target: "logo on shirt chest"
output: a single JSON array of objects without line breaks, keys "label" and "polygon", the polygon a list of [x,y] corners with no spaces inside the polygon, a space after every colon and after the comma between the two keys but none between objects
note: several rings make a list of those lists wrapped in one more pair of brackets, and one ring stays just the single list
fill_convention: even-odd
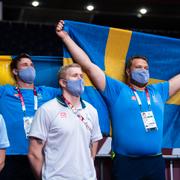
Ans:
[{"label": "logo on shirt chest", "polygon": [[18,98],[19,96],[19,94],[14,94],[14,96]]},{"label": "logo on shirt chest", "polygon": [[132,96],[131,99],[132,100],[136,101],[136,96]]},{"label": "logo on shirt chest", "polygon": [[67,113],[65,112],[60,112],[59,115],[61,119],[63,119],[67,118]]},{"label": "logo on shirt chest", "polygon": [[43,99],[43,98],[41,93],[37,93],[38,100],[39,99]]}]

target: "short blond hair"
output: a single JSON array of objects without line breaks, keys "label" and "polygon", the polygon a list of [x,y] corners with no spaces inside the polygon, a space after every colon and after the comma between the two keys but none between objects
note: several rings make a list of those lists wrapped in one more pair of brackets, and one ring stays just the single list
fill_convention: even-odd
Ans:
[{"label": "short blond hair", "polygon": [[81,66],[79,64],[75,63],[72,64],[63,66],[59,69],[58,74],[58,80],[63,79],[65,79],[67,70],[71,68],[72,68],[76,67],[81,69],[82,70]]}]

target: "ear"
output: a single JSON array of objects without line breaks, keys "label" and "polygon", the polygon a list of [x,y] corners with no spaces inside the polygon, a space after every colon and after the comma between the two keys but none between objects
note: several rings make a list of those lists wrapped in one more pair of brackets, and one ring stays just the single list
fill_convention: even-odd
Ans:
[{"label": "ear", "polygon": [[65,86],[66,88],[66,81],[64,79],[60,79],[59,82],[60,87],[64,88]]},{"label": "ear", "polygon": [[12,72],[16,77],[18,74],[18,73],[17,69],[13,69]]},{"label": "ear", "polygon": [[128,78],[130,75],[130,69],[126,69],[126,71],[125,71]]}]

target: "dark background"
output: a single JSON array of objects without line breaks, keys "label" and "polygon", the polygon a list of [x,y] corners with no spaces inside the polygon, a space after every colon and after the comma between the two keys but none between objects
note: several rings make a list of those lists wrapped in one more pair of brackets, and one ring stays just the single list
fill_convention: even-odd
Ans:
[{"label": "dark background", "polygon": [[[3,19],[0,23],[0,36],[1,40],[0,45],[0,54],[15,54],[25,51],[33,55],[61,55],[62,44],[56,37],[54,29],[55,23],[60,19],[65,19],[78,21],[119,28],[154,34],[167,36],[171,37],[180,38],[180,28],[179,24],[180,20],[180,0],[104,0],[91,1],[87,0],[41,0],[39,7],[35,8],[31,6],[31,0],[3,0]],[[145,7],[148,9],[148,13],[140,18],[138,16],[138,8]],[[89,3],[93,4],[96,9],[92,12],[88,12],[84,7]]]}]

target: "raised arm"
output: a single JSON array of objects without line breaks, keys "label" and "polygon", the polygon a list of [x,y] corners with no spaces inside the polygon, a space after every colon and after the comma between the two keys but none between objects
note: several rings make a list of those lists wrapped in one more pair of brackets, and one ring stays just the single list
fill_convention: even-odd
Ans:
[{"label": "raised arm", "polygon": [[180,90],[180,74],[177,75],[169,80],[169,95],[171,96],[175,94],[176,92]]},{"label": "raised arm", "polygon": [[83,69],[88,75],[91,80],[97,89],[103,91],[105,87],[105,75],[104,73],[97,65],[93,64],[87,54],[74,42],[68,34],[68,33],[63,30],[64,25],[64,21],[60,20],[58,24],[57,23],[56,32],[57,34],[61,39],[71,54],[73,59],[76,63],[80,64]]},{"label": "raised arm", "polygon": [[44,145],[43,141],[37,138],[31,137],[30,138],[30,143],[28,157],[34,173],[37,180],[41,180],[42,171],[42,167],[44,160],[43,152],[42,152]]}]

